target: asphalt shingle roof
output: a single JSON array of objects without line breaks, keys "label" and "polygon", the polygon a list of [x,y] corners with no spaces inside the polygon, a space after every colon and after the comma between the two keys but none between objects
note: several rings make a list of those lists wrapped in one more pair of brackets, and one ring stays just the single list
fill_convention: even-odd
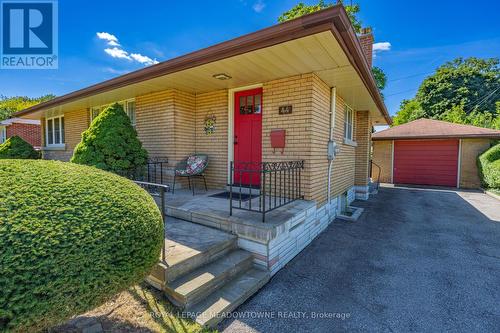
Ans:
[{"label": "asphalt shingle roof", "polygon": [[495,138],[500,139],[500,131],[492,129],[484,128],[468,125],[457,124],[449,122],[422,118],[408,123],[390,128],[373,134],[371,139],[376,140],[410,139],[429,138],[473,138],[471,137]]}]

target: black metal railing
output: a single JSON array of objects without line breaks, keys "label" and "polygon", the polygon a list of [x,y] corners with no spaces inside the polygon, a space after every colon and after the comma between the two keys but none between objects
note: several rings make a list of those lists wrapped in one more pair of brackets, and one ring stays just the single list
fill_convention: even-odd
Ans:
[{"label": "black metal railing", "polygon": [[304,198],[302,191],[302,171],[304,167],[304,160],[298,161],[264,162],[259,163],[251,162],[231,162],[230,169],[230,215],[233,215],[233,209],[238,209],[262,213],[262,222],[265,222],[266,213],[290,203],[296,200]]},{"label": "black metal railing", "polygon": [[[146,190],[151,196],[159,198],[160,212],[161,212],[164,228],[166,228],[165,200],[166,194],[169,190],[169,186],[167,185],[153,183],[133,180],[134,182]],[[166,264],[165,255],[166,248],[165,247],[165,241],[163,241],[162,249],[161,254],[161,262]]]},{"label": "black metal railing", "polygon": [[372,177],[372,182],[373,180],[373,167],[374,165],[377,169],[376,185],[376,190],[380,189],[379,188],[380,181],[381,167],[372,160],[370,160],[370,177]]},{"label": "black metal railing", "polygon": [[166,184],[167,182],[168,159],[164,157],[155,157],[153,158],[149,158],[146,164],[142,166],[138,167],[133,170],[128,171],[120,173],[121,176],[128,178],[135,181],[140,181],[157,184]]}]

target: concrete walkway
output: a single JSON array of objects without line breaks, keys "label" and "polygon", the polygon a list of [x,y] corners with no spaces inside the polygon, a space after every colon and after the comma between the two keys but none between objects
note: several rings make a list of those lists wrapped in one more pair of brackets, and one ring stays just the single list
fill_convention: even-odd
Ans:
[{"label": "concrete walkway", "polygon": [[448,191],[428,189],[385,187],[367,202],[355,202],[355,206],[365,207],[365,212],[357,223],[336,221],[321,235],[283,269],[255,296],[238,309],[233,318],[226,319],[219,328],[224,332],[374,332],[439,332],[443,331],[492,332],[500,328],[500,201],[478,192]]}]

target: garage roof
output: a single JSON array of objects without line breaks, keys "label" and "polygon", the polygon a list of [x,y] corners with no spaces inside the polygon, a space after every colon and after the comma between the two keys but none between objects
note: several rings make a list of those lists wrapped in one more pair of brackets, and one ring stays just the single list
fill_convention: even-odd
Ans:
[{"label": "garage roof", "polygon": [[405,124],[393,127],[373,134],[371,139],[375,140],[413,139],[428,139],[451,138],[493,138],[500,139],[500,131],[496,130],[468,125],[457,124],[443,121],[428,119],[419,119]]}]

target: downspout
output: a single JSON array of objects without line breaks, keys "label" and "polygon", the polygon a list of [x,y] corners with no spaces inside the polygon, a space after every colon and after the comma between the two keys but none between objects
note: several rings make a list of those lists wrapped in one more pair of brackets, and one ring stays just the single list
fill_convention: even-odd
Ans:
[{"label": "downspout", "polygon": [[328,190],[327,196],[329,206],[331,203],[331,173],[333,165],[333,161],[336,153],[335,150],[335,145],[333,140],[335,120],[336,108],[336,87],[331,88],[331,100],[330,123],[329,139],[328,146],[328,152],[327,156],[329,161],[328,172],[328,181],[327,192]]}]

